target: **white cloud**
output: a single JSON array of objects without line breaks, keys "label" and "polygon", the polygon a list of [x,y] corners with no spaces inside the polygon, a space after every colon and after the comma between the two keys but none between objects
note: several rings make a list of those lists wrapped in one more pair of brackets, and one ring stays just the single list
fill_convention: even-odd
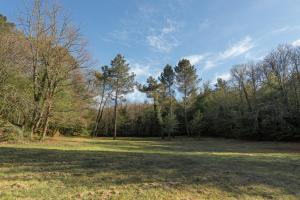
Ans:
[{"label": "white cloud", "polygon": [[214,67],[217,66],[217,62],[214,60],[207,60],[206,62],[205,60],[204,69],[209,69]]},{"label": "white cloud", "polygon": [[293,40],[292,45],[296,47],[300,47],[300,39],[294,41]]},{"label": "white cloud", "polygon": [[130,72],[133,72],[136,76],[136,80],[141,83],[142,83],[150,76],[156,78],[160,75],[161,71],[161,69],[154,66],[158,66],[162,64],[160,63],[158,63],[154,60],[146,60],[141,62],[137,62],[132,60],[128,60],[128,61],[130,68]]},{"label": "white cloud", "polygon": [[229,72],[225,73],[215,76],[217,77],[215,78],[220,78],[226,81],[230,80],[231,76],[231,73]]},{"label": "white cloud", "polygon": [[157,31],[153,31],[156,33],[151,34],[146,37],[146,39],[149,45],[157,51],[167,53],[171,51],[171,50],[179,45],[178,40],[174,37],[173,33],[175,32],[177,28],[176,23],[171,20],[168,19],[166,25],[161,29]]},{"label": "white cloud", "polygon": [[145,94],[141,92],[136,88],[135,88],[133,92],[126,95],[126,97],[125,97],[128,102],[133,103],[143,103],[147,98]]},{"label": "white cloud", "polygon": [[228,48],[221,52],[212,54],[207,54],[209,53],[203,54],[196,54],[183,57],[186,58],[190,60],[192,64],[201,64],[201,62],[204,66],[204,69],[209,69],[213,68],[217,66],[226,60],[231,59],[235,57],[237,57],[246,53],[254,47],[254,44],[252,38],[248,36],[245,37],[245,38],[239,41],[232,45]]},{"label": "white cloud", "polygon": [[223,80],[227,81],[231,79],[231,73],[230,72],[226,72],[222,74],[218,74],[214,76],[216,77],[214,78],[212,83],[214,86],[217,82],[217,79],[220,78]]},{"label": "white cloud", "polygon": [[254,47],[251,36],[250,38],[248,35],[247,37],[233,45],[220,54],[220,59],[223,60],[238,56],[247,52]]},{"label": "white cloud", "polygon": [[204,54],[193,54],[195,55],[191,55],[184,57],[184,58],[189,60],[192,65],[193,65],[197,64],[204,60],[204,58],[207,56]]},{"label": "white cloud", "polygon": [[300,30],[300,25],[296,25],[294,26],[285,26],[275,30],[270,33],[273,33],[275,34],[278,33],[288,32]]},{"label": "white cloud", "polygon": [[253,61],[258,61],[263,60],[266,55],[268,52],[262,51],[258,51],[254,52],[247,52],[245,55],[245,59]]},{"label": "white cloud", "polygon": [[130,71],[134,73],[135,75],[139,77],[142,76],[147,76],[151,75],[150,70],[150,66],[148,65],[143,65],[139,63],[130,63]]},{"label": "white cloud", "polygon": [[282,27],[271,32],[274,33],[278,33],[285,32],[290,28],[287,26],[283,27]]}]

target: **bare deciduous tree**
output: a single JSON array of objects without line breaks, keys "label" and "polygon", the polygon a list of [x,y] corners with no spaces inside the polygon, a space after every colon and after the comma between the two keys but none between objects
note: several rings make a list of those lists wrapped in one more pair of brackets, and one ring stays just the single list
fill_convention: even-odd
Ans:
[{"label": "bare deciduous tree", "polygon": [[30,9],[25,17],[20,20],[30,51],[30,55],[28,56],[29,64],[28,69],[30,70],[32,78],[34,106],[32,120],[31,137],[40,129],[42,130],[41,139],[45,137],[47,130],[48,124],[53,102],[53,98],[59,87],[62,87],[68,80],[73,71],[78,69],[87,61],[88,57],[85,51],[84,44],[80,35],[79,29],[72,25],[68,19],[62,15],[62,11],[60,7],[56,5],[53,5],[49,8],[39,0],[36,0],[32,9]]}]

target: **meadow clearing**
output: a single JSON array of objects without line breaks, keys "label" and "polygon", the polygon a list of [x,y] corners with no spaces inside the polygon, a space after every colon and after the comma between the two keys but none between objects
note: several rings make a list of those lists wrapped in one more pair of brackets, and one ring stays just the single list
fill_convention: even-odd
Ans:
[{"label": "meadow clearing", "polygon": [[205,199],[300,199],[300,143],[253,142],[237,140],[202,138],[176,138],[169,141],[156,138],[120,138],[116,141],[109,138],[58,137],[49,139],[42,143],[20,144],[0,144],[0,199],[178,199],[182,200]]}]

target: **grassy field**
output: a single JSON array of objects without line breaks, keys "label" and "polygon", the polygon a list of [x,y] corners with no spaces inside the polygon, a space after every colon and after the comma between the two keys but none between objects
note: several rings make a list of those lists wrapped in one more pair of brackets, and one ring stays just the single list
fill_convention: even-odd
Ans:
[{"label": "grassy field", "polygon": [[196,199],[300,199],[300,143],[249,142],[233,140],[217,139],[203,139],[177,138],[170,141],[164,141],[152,138],[148,139],[122,138],[114,141],[109,138],[99,139],[58,137],[58,138],[49,139],[44,143],[22,144],[0,144],[0,199],[149,199],[191,200]]}]

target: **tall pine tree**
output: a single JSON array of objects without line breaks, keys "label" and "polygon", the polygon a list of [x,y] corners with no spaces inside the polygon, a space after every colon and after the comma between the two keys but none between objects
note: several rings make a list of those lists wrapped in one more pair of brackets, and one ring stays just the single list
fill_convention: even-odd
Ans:
[{"label": "tall pine tree", "polygon": [[135,84],[134,80],[135,76],[135,74],[134,73],[130,73],[130,68],[124,57],[120,54],[118,54],[111,62],[111,66],[110,75],[112,83],[112,85],[114,93],[114,133],[113,138],[116,139],[117,133],[117,116],[118,100],[125,95],[131,92],[133,92]]},{"label": "tall pine tree", "polygon": [[171,65],[167,64],[164,68],[159,78],[163,86],[166,93],[166,95],[169,100],[169,113],[165,116],[164,121],[164,133],[165,131],[168,135],[168,138],[170,138],[171,134],[174,133],[177,123],[175,116],[173,114],[173,101],[175,90],[174,92],[175,73]]},{"label": "tall pine tree", "polygon": [[196,73],[196,68],[192,65],[191,65],[190,61],[186,59],[183,59],[179,61],[177,66],[175,66],[176,77],[176,81],[178,86],[179,91],[183,94],[184,114],[185,130],[187,135],[191,135],[190,134],[187,115],[188,105],[188,101],[191,96],[197,89],[198,77]]}]

